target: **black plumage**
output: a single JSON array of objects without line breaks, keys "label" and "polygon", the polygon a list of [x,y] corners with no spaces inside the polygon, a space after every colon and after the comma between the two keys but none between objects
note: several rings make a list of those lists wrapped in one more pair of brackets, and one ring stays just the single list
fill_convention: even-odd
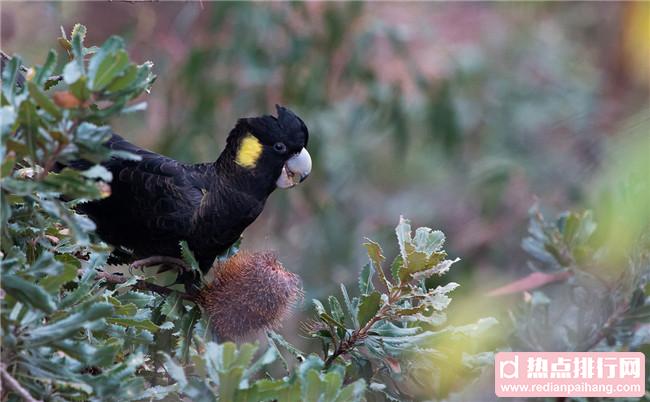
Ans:
[{"label": "black plumage", "polygon": [[[240,119],[228,137],[226,147],[214,163],[186,164],[141,148],[114,134],[106,144],[110,149],[133,152],[141,157],[139,161],[115,158],[102,163],[113,175],[110,196],[102,200],[81,204],[78,208],[96,223],[98,235],[109,244],[132,251],[132,259],[138,259],[154,256],[180,257],[180,240],[186,240],[203,271],[209,270],[217,256],[227,250],[262,211],[268,196],[274,191],[278,178],[286,173],[288,162],[302,152],[308,141],[308,131],[303,121],[288,109],[278,106],[278,117],[268,116]],[[248,165],[243,165],[239,160],[244,142],[253,140],[252,154],[246,154]],[[309,159],[309,170],[300,173],[300,181],[308,174],[312,163]],[[71,167],[82,168],[85,163],[78,161]]]}]

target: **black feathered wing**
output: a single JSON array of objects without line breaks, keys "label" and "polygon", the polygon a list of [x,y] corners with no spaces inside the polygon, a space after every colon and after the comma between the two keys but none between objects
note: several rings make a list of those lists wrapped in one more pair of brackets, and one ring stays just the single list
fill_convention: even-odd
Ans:
[{"label": "black feathered wing", "polygon": [[108,242],[134,250],[135,256],[147,256],[153,254],[178,255],[180,240],[186,239],[192,231],[193,216],[201,202],[204,176],[198,167],[181,163],[175,160],[138,147],[115,134],[105,145],[112,149],[131,152],[140,156],[141,160],[137,161],[115,158],[102,163],[114,176],[111,184],[112,196],[97,203],[90,203],[80,208],[96,222],[98,234]]}]

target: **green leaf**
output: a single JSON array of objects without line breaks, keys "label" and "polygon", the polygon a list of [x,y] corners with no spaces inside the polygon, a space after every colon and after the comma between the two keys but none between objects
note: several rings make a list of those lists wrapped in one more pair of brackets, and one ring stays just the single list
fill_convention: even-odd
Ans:
[{"label": "green leaf", "polygon": [[12,106],[14,103],[16,87],[16,82],[20,65],[21,65],[21,59],[17,55],[13,55],[10,61],[6,63],[5,67],[2,71],[2,93]]},{"label": "green leaf", "polygon": [[358,315],[358,321],[361,327],[367,324],[375,315],[379,310],[380,306],[381,296],[379,292],[375,291],[367,295],[362,296],[360,300]]},{"label": "green leaf", "polygon": [[[359,325],[357,317],[358,310],[356,302],[350,300],[349,295],[346,288],[344,284],[341,284],[340,286],[344,301],[349,314],[352,320],[354,327],[358,329]],[[353,300],[358,300],[357,298]]]},{"label": "green leaf", "polygon": [[64,66],[63,73],[63,79],[66,84],[71,85],[77,82],[82,77],[83,73],[82,69],[77,62],[73,60],[69,62]]},{"label": "green leaf", "polygon": [[374,287],[372,282],[373,270],[372,265],[369,263],[362,268],[361,274],[359,278],[359,290],[361,294],[367,294],[373,291]]},{"label": "green leaf", "polygon": [[51,324],[39,327],[30,332],[27,341],[31,346],[39,346],[57,340],[68,338],[76,332],[83,328],[89,327],[94,322],[103,318],[110,317],[113,313],[113,306],[108,303],[91,303],[88,305],[82,306],[79,311]]},{"label": "green leaf", "polygon": [[200,271],[198,262],[197,261],[189,247],[187,241],[184,240],[180,242],[181,254],[182,258],[187,265],[194,271]]},{"label": "green leaf", "polygon": [[442,273],[447,271],[453,262],[449,262],[447,266],[436,267],[445,259],[446,255],[445,251],[440,251],[444,242],[445,238],[442,232],[423,227],[417,229],[415,238],[411,238],[411,228],[409,220],[400,217],[400,221],[395,230],[400,250],[401,262],[395,262],[392,268],[393,274],[397,273],[400,283],[410,282],[417,273],[427,273],[419,276],[419,279],[425,278],[437,272]]},{"label": "green leaf", "polygon": [[124,51],[124,43],[122,39],[116,36],[110,36],[104,43],[96,54],[90,60],[88,68],[89,85],[92,90],[99,90],[103,89],[110,84],[112,80],[128,66],[128,57]]},{"label": "green leaf", "polygon": [[436,252],[441,250],[444,244],[445,240],[445,236],[442,232],[437,230],[435,231],[429,228],[425,227],[420,227],[416,229],[415,236],[413,240],[415,247],[416,251],[420,251],[429,254]]},{"label": "green leaf", "polygon": [[183,362],[189,362],[190,350],[194,328],[201,315],[200,309],[198,306],[194,306],[190,311],[184,314],[178,326],[178,331],[176,334],[178,337],[176,352],[176,356]]},{"label": "green leaf", "polygon": [[99,91],[106,87],[120,74],[128,67],[128,54],[123,50],[119,50],[113,53],[108,57],[104,58],[96,70],[89,69],[89,83],[92,90]]},{"label": "green leaf", "polygon": [[36,68],[36,73],[32,81],[38,86],[41,87],[53,72],[56,66],[57,56],[56,52],[52,49],[49,50],[46,60],[42,67]]},{"label": "green leaf", "polygon": [[321,302],[317,299],[313,299],[312,301],[320,318],[324,321],[330,325],[334,326],[336,328],[345,328],[344,324],[343,324],[330,315],[326,310]]},{"label": "green leaf", "polygon": [[77,23],[73,26],[72,32],[71,30],[71,37],[78,36],[79,36],[80,40],[82,44],[85,39],[87,31],[87,29],[84,25]]},{"label": "green leaf", "polygon": [[178,293],[174,292],[166,297],[163,304],[161,308],[161,314],[169,320],[173,321],[180,318],[180,313],[182,309],[182,299]]},{"label": "green leaf", "polygon": [[46,290],[51,293],[58,291],[63,284],[74,281],[77,276],[77,268],[72,265],[65,265],[62,272],[56,275],[47,276],[41,280],[39,284]]},{"label": "green leaf", "polygon": [[278,352],[277,348],[269,347],[255,362],[247,368],[244,374],[244,377],[250,377],[256,374],[260,370],[265,367],[271,364],[276,360],[278,356]]},{"label": "green leaf", "polygon": [[167,372],[178,384],[181,389],[182,389],[188,385],[188,381],[182,366],[176,363],[170,356],[165,353],[160,353],[164,356],[165,360],[164,366]]},{"label": "green leaf", "polygon": [[[280,345],[281,346],[294,356],[297,360],[302,361],[306,358],[303,352],[302,352],[289,342],[283,337],[279,334],[274,331],[267,331],[267,338],[271,341]],[[279,357],[282,357],[281,353]]]},{"label": "green leaf", "polygon": [[28,88],[30,94],[38,105],[49,114],[57,120],[61,119],[61,112],[59,109],[44,92],[42,92],[34,82],[28,80],[27,84]]},{"label": "green leaf", "polygon": [[404,263],[402,256],[398,254],[393,261],[391,265],[391,273],[393,277],[397,280],[399,280],[399,274],[402,269],[403,269]]},{"label": "green leaf", "polygon": [[36,151],[38,139],[38,128],[40,124],[40,119],[34,105],[30,102],[25,101],[20,104],[19,111],[19,119],[24,129],[25,142],[33,163],[37,162],[37,156]]},{"label": "green leaf", "polygon": [[63,264],[54,258],[54,254],[48,251],[44,251],[37,259],[29,268],[29,274],[39,276],[50,275],[54,276],[58,275],[63,267]]},{"label": "green leaf", "polygon": [[74,96],[76,98],[80,101],[85,101],[90,98],[91,93],[87,86],[87,76],[81,76],[73,83],[69,87],[70,91]]},{"label": "green leaf", "polygon": [[435,289],[429,292],[429,296],[427,300],[428,304],[434,309],[438,311],[442,311],[446,309],[451,301],[451,298],[447,294],[455,289],[460,285],[454,282],[451,282],[443,287],[439,286]]},{"label": "green leaf", "polygon": [[118,325],[126,327],[130,327],[147,330],[151,332],[156,332],[160,328],[151,321],[147,319],[143,320],[140,320],[133,318],[117,317],[107,318],[107,322]]},{"label": "green leaf", "polygon": [[111,82],[105,89],[109,92],[118,92],[126,89],[136,81],[138,70],[137,66],[134,64],[130,64],[122,73],[122,74]]},{"label": "green leaf", "polygon": [[333,318],[339,322],[343,322],[345,317],[341,306],[337,298],[333,296],[329,296],[328,299],[329,304],[331,313]]},{"label": "green leaf", "polygon": [[[136,307],[141,308],[151,304],[155,298],[153,295],[131,290],[124,293],[114,296],[123,304],[134,304]],[[178,295],[177,293],[174,294]]]},{"label": "green leaf", "polygon": [[371,240],[366,238],[366,243],[362,244],[367,250],[368,256],[373,266],[383,284],[385,285],[388,290],[392,288],[391,284],[387,279],[383,270],[382,265],[386,258],[383,256],[383,252],[379,244]]},{"label": "green leaf", "polygon": [[91,179],[100,179],[106,182],[111,182],[113,178],[112,173],[106,168],[102,165],[95,165],[90,168],[80,173],[84,176]]},{"label": "green leaf", "polygon": [[362,378],[350,384],[346,385],[339,393],[334,402],[348,402],[346,401],[355,402],[359,402],[364,400],[365,393],[366,389],[366,383]]},{"label": "green leaf", "polygon": [[13,274],[2,274],[2,288],[9,294],[23,303],[34,307],[47,313],[51,313],[55,311],[57,307],[53,299],[44,288],[34,283],[25,280]]},{"label": "green leaf", "polygon": [[[3,106],[0,110],[0,131],[3,137],[9,134],[11,130],[12,126],[14,126],[17,115],[14,108],[11,106]],[[2,177],[6,177],[8,173],[3,172],[2,173]]]},{"label": "green leaf", "polygon": [[85,38],[86,32],[86,27],[80,24],[76,24],[73,28],[71,36],[72,53],[74,56],[75,60],[74,60],[78,67],[81,74],[84,74],[83,46],[83,42]]},{"label": "green leaf", "polygon": [[[442,275],[448,272],[452,265],[461,259],[457,258],[453,260],[445,260],[429,268],[415,272],[411,273],[411,277],[415,280],[421,280],[426,279],[430,277],[435,274]],[[429,266],[433,262],[435,262],[435,258],[433,261],[429,260],[426,266]],[[434,256],[439,257],[439,255],[434,254]]]},{"label": "green leaf", "polygon": [[319,374],[317,370],[312,369],[307,371],[304,376],[302,387],[302,401],[317,401],[321,400],[321,396],[324,390],[321,388],[324,388],[321,383]]},{"label": "green leaf", "polygon": [[407,247],[412,244],[411,235],[411,230],[410,221],[400,216],[398,225],[395,230],[401,255],[404,262],[408,261],[408,252]]}]

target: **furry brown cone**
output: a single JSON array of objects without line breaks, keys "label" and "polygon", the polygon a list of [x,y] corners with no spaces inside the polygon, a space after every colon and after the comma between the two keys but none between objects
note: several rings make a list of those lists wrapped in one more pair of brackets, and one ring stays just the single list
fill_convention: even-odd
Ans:
[{"label": "furry brown cone", "polygon": [[268,251],[253,253],[242,251],[215,267],[216,276],[213,282],[202,289],[197,300],[208,316],[211,328],[220,341],[242,339],[259,331],[277,328],[292,306],[302,295],[300,277],[290,272],[286,271],[273,252]]}]

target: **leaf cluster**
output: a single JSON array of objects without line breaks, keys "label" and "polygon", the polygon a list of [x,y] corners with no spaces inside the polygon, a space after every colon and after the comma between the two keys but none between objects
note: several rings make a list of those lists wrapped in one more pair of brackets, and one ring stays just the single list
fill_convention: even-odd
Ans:
[{"label": "leaf cluster", "polygon": [[[147,362],[146,353],[160,327],[152,322],[154,307],[162,301],[150,293],[129,290],[129,282],[109,289],[97,271],[106,264],[109,248],[95,237],[93,222],[72,210],[76,203],[103,198],[110,193],[111,173],[97,163],[111,157],[137,157],[111,151],[102,145],[111,135],[110,127],[102,124],[106,119],[129,111],[127,103],[149,87],[153,80],[150,63],[138,66],[128,60],[121,38],[111,38],[100,48],[84,48],[85,27],[76,25],[69,39],[60,38],[69,59],[58,76],[56,51],[50,51],[43,65],[28,68],[23,77],[20,57],[15,55],[3,65],[1,107],[2,126],[0,154],[2,158],[1,198],[2,318],[2,369],[31,394],[47,400],[129,400],[143,390],[146,381],[137,374]],[[61,164],[82,158],[91,162],[88,168],[77,170],[63,168]]]},{"label": "leaf cluster", "polygon": [[[165,277],[105,272],[110,250],[94,233],[94,222],[74,211],[75,204],[109,196],[112,176],[100,163],[109,158],[137,158],[137,155],[113,151],[103,146],[112,133],[107,119],[143,108],[141,104],[130,104],[153,84],[152,63],[132,64],[119,37],[111,37],[99,47],[84,47],[86,28],[77,24],[68,38],[64,31],[59,41],[68,60],[57,68],[57,53],[51,50],[42,66],[24,68],[16,54],[3,66],[0,114],[2,118],[1,169],[2,346],[2,376],[14,378],[17,385],[5,388],[3,397],[13,400],[26,393],[43,400],[132,400],[172,398],[198,400],[293,400],[358,401],[368,398],[420,399],[433,385],[439,391],[440,378],[456,364],[476,370],[478,359],[470,354],[469,342],[494,323],[490,318],[462,327],[446,325],[445,311],[451,300],[448,294],[459,285],[452,283],[429,290],[423,280],[433,275],[444,275],[457,260],[449,260],[443,248],[444,234],[427,228],[418,228],[413,236],[409,221],[401,219],[396,231],[400,254],[386,271],[382,248],[370,239],[365,245],[370,261],[360,272],[358,296],[352,297],[342,285],[343,302],[332,295],[326,305],[315,299],[316,319],[304,325],[308,336],[320,342],[322,354],[301,352],[277,333],[268,333],[268,348],[261,352],[256,344],[213,343],[200,307],[173,290],[156,293],[142,283],[165,282]],[[195,271],[197,263],[186,245],[181,245],[186,266]],[[281,365],[287,375],[271,375]],[[223,258],[238,252],[237,244]],[[465,343],[463,348],[454,347],[455,342]],[[72,162],[77,169],[63,168]]]},{"label": "leaf cluster", "polygon": [[523,240],[522,246],[534,259],[530,264],[531,268],[538,271],[555,272],[566,271],[569,275],[567,280],[553,287],[532,292],[527,302],[513,317],[515,328],[512,347],[527,350],[571,350],[576,351],[599,350],[611,351],[624,350],[641,350],[647,346],[649,340],[645,325],[650,322],[650,300],[648,296],[648,279],[650,275],[650,244],[647,233],[636,239],[635,246],[624,251],[625,260],[618,258],[622,252],[616,243],[605,241],[609,228],[601,229],[592,211],[574,212],[563,212],[555,220],[546,219],[535,205],[530,212],[529,236]]}]

